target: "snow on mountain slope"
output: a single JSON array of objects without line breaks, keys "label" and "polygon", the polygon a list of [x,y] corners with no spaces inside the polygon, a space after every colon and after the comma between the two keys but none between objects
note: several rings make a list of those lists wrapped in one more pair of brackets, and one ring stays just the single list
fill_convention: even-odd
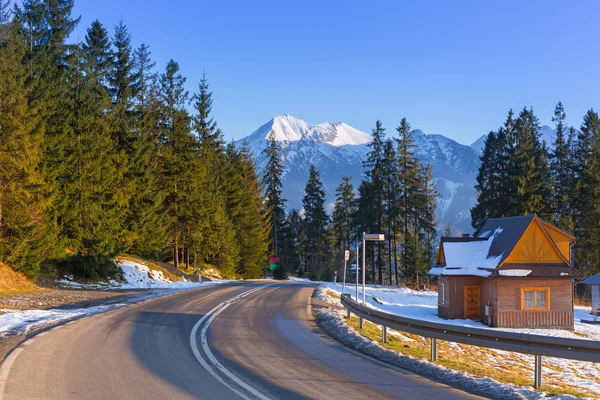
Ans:
[{"label": "snow on mountain slope", "polygon": [[[258,170],[262,172],[267,162],[262,152],[267,143],[268,136],[272,131],[282,146],[284,161],[284,193],[288,208],[301,209],[301,203],[311,164],[315,164],[320,172],[327,198],[327,204],[330,212],[335,198],[335,191],[343,176],[351,176],[355,190],[362,180],[364,171],[362,164],[369,150],[367,144],[372,140],[371,136],[344,123],[322,123],[315,126],[289,115],[279,115],[259,128],[255,132],[238,142],[247,141],[256,158]],[[474,189],[475,179],[479,165],[478,153],[475,149],[458,143],[442,135],[426,134],[419,130],[413,131],[416,144],[415,154],[421,161],[432,165],[434,181],[440,194],[437,206],[437,214],[442,230],[447,220],[454,228],[467,232],[473,232],[470,223],[470,208],[475,204],[476,194]]]},{"label": "snow on mountain slope", "polygon": [[328,122],[322,123],[315,126],[311,125],[304,121],[287,114],[282,115],[278,115],[262,126],[246,138],[251,145],[264,142],[272,131],[276,140],[283,143],[287,143],[299,141],[309,141],[321,143],[326,143],[334,146],[357,145],[367,143],[371,141],[371,136],[355,129],[348,125],[340,122],[332,124]]}]

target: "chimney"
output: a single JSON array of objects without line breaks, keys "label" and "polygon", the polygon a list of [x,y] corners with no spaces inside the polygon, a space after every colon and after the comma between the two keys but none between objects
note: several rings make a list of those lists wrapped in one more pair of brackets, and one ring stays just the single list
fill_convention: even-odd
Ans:
[{"label": "chimney", "polygon": [[464,238],[469,238],[470,236],[470,234],[468,233],[463,233],[462,236]]}]

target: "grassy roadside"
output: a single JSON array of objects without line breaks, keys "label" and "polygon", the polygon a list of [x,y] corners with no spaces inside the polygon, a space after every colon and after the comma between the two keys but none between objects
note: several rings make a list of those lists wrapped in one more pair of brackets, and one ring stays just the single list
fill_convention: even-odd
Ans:
[{"label": "grassy roadside", "polygon": [[0,295],[5,294],[13,294],[29,292],[40,290],[43,290],[28,279],[22,274],[13,270],[13,269],[6,265],[0,263]]},{"label": "grassy roadside", "polygon": [[[522,362],[522,358],[516,356],[510,357],[512,353],[504,352],[500,355],[489,349],[475,346],[460,345],[438,340],[438,360],[436,364],[455,370],[462,370],[476,377],[488,377],[502,383],[507,383],[522,386],[531,386],[533,377],[533,370],[529,366]],[[381,343],[382,328],[365,320],[362,331],[358,326],[358,318],[353,315],[349,319],[344,316],[345,322],[364,337],[377,342],[383,347],[415,358],[429,359],[430,353],[430,340],[416,335],[388,330],[388,343]],[[566,383],[545,374],[544,379],[544,384],[538,391],[547,393],[552,396],[564,394],[568,394],[577,397],[597,397],[596,393],[571,386]],[[495,358],[497,362],[493,364],[485,362],[483,356]]]}]

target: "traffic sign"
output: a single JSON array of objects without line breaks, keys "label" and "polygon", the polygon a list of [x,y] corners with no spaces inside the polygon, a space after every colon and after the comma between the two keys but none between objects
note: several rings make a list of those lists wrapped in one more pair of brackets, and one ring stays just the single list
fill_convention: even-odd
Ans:
[{"label": "traffic sign", "polygon": [[347,260],[345,261],[349,260],[350,256],[350,252],[349,250],[345,250],[344,260]]}]

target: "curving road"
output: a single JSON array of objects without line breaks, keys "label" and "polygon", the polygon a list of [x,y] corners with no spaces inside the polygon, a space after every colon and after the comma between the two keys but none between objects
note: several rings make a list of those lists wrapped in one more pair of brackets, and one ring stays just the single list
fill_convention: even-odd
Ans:
[{"label": "curving road", "polygon": [[4,399],[258,399],[333,398],[372,399],[394,398],[415,399],[473,399],[477,397],[377,361],[346,348],[317,329],[308,305],[315,285],[296,283],[254,283],[231,283],[184,292],[74,322],[52,330],[21,347],[5,382]]}]

